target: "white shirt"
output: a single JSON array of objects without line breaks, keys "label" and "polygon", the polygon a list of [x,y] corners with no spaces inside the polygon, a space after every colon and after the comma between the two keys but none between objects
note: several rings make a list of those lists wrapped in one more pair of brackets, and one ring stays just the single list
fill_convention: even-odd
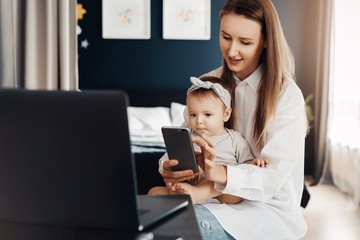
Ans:
[{"label": "white shirt", "polygon": [[[255,158],[268,158],[270,162],[267,168],[262,168],[249,164],[243,164],[227,167],[227,186],[215,184],[215,188],[221,192],[239,196],[246,200],[235,205],[219,204],[215,199],[203,204],[215,215],[225,230],[237,239],[247,239],[251,240],[258,239],[298,239],[305,235],[307,225],[301,213],[300,204],[304,181],[304,149],[306,129],[306,119],[304,99],[301,91],[292,79],[287,79],[283,87],[278,104],[275,117],[270,123],[267,132],[268,136],[263,149],[259,151],[255,149],[252,136],[253,124],[253,117],[256,107],[257,90],[262,74],[261,66],[247,78],[242,81],[238,79],[235,91],[235,103],[236,129],[248,142]],[[222,67],[207,74],[205,74],[220,77]]]}]

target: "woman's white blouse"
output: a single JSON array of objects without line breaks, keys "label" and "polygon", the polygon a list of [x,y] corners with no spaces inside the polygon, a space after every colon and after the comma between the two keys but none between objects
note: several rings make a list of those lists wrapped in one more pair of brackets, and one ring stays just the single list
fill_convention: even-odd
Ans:
[{"label": "woman's white blouse", "polygon": [[[256,107],[257,90],[259,85],[262,73],[261,66],[244,81],[238,79],[235,91],[235,106],[236,128],[248,142],[255,158],[268,158],[270,162],[267,168],[262,168],[249,164],[243,164],[227,167],[227,185],[215,184],[215,188],[221,192],[239,196],[246,200],[236,205],[219,204],[215,199],[202,204],[215,215],[226,231],[227,231],[237,239],[299,239],[306,233],[307,225],[301,213],[300,204],[304,181],[304,147],[307,124],[303,96],[301,91],[292,79],[287,79],[281,93],[275,116],[270,123],[267,129],[267,137],[264,147],[261,151],[256,150],[252,135],[253,125],[253,117]],[[210,75],[220,77],[222,69],[220,68],[204,75]]]}]

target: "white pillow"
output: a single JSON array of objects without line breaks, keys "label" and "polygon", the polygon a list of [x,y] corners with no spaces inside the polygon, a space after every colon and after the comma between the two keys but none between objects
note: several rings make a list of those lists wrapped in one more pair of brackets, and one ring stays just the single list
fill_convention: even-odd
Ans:
[{"label": "white pillow", "polygon": [[129,107],[127,108],[129,123],[129,128],[130,134],[138,133],[142,131],[145,132],[154,132],[159,135],[161,135],[161,126],[170,126],[171,124],[170,113],[170,109],[166,107]]},{"label": "white pillow", "polygon": [[184,110],[186,106],[186,105],[181,104],[176,102],[172,102],[170,106],[171,119],[173,127],[174,126],[181,126],[184,122]]}]

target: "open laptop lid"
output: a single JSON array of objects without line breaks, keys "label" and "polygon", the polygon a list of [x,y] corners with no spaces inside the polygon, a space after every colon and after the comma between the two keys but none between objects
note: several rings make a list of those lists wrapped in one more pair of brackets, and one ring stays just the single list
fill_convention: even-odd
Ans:
[{"label": "open laptop lid", "polygon": [[15,221],[46,224],[123,229],[125,230],[136,229],[139,223],[137,212],[136,184],[135,168],[130,146],[126,108],[128,103],[126,93],[119,91],[93,91],[75,92],[53,91],[0,90],[0,220]]}]

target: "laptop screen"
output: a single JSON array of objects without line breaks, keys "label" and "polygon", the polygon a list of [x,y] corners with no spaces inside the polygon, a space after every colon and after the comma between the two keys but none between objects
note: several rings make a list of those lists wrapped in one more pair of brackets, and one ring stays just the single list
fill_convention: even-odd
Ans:
[{"label": "laptop screen", "polygon": [[138,223],[137,214],[125,215],[130,211],[135,211],[137,203],[136,196],[137,192],[134,161],[131,153],[126,108],[128,104],[127,94],[120,91],[91,91],[75,92],[53,91],[9,90],[0,90],[0,220],[4,220],[48,224],[91,227],[118,228],[123,228],[123,221]]}]

